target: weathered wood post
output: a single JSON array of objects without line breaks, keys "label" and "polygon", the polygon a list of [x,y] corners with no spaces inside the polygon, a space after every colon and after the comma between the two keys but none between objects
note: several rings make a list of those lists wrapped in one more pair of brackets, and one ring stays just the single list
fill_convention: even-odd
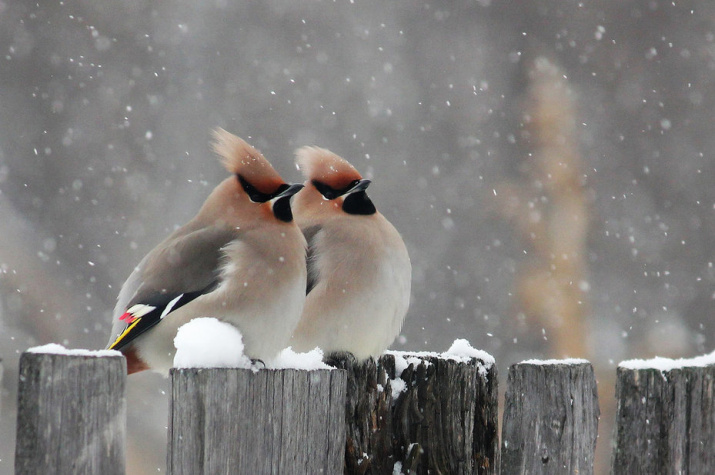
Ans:
[{"label": "weathered wood post", "polygon": [[335,359],[334,363],[348,371],[348,396],[345,407],[347,420],[347,441],[345,453],[345,474],[423,474],[432,473],[457,474],[498,474],[498,399],[496,366],[490,356],[484,359],[455,357],[435,354],[392,352],[383,356],[376,362],[372,359],[361,363],[345,359]]},{"label": "weathered wood post", "polygon": [[584,360],[558,360],[538,361],[532,360],[510,366],[508,376],[502,430],[502,474],[592,474],[599,415],[596,382],[592,365]]},{"label": "weathered wood post", "polygon": [[616,445],[613,460],[613,474],[645,473],[652,474],[715,474],[715,353],[707,357],[676,361],[659,358],[648,361],[627,361],[620,364],[617,372],[616,395],[617,403],[616,426]]},{"label": "weathered wood post", "polygon": [[333,474],[342,472],[345,435],[344,405],[346,386],[346,373],[338,370],[261,370],[216,368],[212,369],[185,368],[171,370],[172,389],[169,414],[167,471],[170,475],[221,474]]},{"label": "weathered wood post", "polygon": [[20,358],[15,471],[16,475],[82,474],[125,475],[126,399],[125,394],[126,360],[117,352],[90,352],[86,350],[67,350],[62,354],[56,353],[63,349],[58,345],[48,345],[24,353]]}]

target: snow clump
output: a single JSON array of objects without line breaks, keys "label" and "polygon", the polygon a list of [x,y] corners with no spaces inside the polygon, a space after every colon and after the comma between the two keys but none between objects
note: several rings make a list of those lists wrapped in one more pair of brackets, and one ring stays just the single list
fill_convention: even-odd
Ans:
[{"label": "snow clump", "polygon": [[672,359],[660,357],[656,357],[648,360],[637,359],[622,361],[619,365],[619,367],[632,370],[647,369],[656,369],[662,372],[667,372],[676,369],[690,367],[702,367],[715,365],[715,351],[709,354],[697,357],[691,358]]},{"label": "snow clump", "polygon": [[196,318],[180,327],[174,339],[174,345],[177,349],[174,359],[174,367],[179,368],[251,368],[251,360],[244,353],[244,346],[241,332],[234,326],[214,318]]},{"label": "snow clump", "polygon": [[29,353],[37,353],[61,355],[74,356],[101,357],[111,357],[122,356],[121,352],[114,350],[99,350],[77,349],[68,349],[61,345],[56,343],[50,343],[45,345],[30,348],[26,351]]},{"label": "snow clump", "polygon": [[270,366],[275,369],[288,369],[311,370],[327,369],[331,370],[335,368],[323,363],[323,352],[319,347],[305,353],[301,353],[293,351],[291,346],[282,350]]}]

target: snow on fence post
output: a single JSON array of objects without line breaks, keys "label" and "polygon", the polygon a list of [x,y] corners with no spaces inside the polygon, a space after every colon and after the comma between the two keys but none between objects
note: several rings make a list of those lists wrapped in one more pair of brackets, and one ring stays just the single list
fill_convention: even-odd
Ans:
[{"label": "snow on fence post", "polygon": [[337,357],[332,362],[348,371],[348,397],[346,401],[347,444],[345,454],[345,474],[425,474],[429,473],[462,474],[498,474],[498,399],[496,366],[492,357],[484,352],[479,352],[479,359],[472,357],[460,357],[453,354],[389,352],[377,361],[371,359],[363,362]]},{"label": "snow on fence post", "polygon": [[345,422],[343,409],[346,387],[346,373],[338,370],[300,370],[290,369],[253,371],[249,369],[225,368],[173,368],[171,372],[172,391],[170,401],[168,437],[167,471],[170,475],[203,473],[242,474],[333,474],[342,472],[345,441]]},{"label": "snow on fence post", "polygon": [[125,393],[126,361],[118,352],[109,351],[65,350],[58,345],[48,345],[30,350],[22,354],[19,367],[19,376],[15,470],[16,475],[34,474],[51,475],[80,474],[125,475],[126,399]]},{"label": "snow on fence post", "polygon": [[591,364],[584,360],[553,360],[541,361],[531,360],[510,366],[508,374],[502,430],[502,444],[501,461],[502,473],[515,474],[541,474],[564,473],[592,474],[599,415],[599,409],[595,376]]},{"label": "snow on fence post", "polygon": [[710,355],[686,360],[672,360],[661,358],[647,361],[635,360],[622,362],[617,371],[616,396],[617,401],[616,428],[616,445],[613,460],[613,474],[639,473],[660,474],[672,473],[693,474],[715,473],[715,352]]}]

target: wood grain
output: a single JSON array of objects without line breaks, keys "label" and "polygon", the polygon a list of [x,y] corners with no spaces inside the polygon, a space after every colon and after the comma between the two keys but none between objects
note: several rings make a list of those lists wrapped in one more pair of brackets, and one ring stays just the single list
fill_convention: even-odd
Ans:
[{"label": "wood grain", "polygon": [[334,370],[301,371],[297,370],[261,370],[257,372],[243,369],[171,369],[172,396],[170,405],[167,468],[168,474],[310,474],[323,473],[330,474],[342,472],[345,435],[344,405],[346,382],[345,372]]},{"label": "wood grain", "polygon": [[122,356],[99,357],[32,353],[24,353],[20,358],[15,471],[16,475],[59,475],[74,474],[125,475],[126,407],[125,383],[126,379],[126,362]]},{"label": "wood grain", "polygon": [[515,474],[592,474],[598,427],[599,409],[595,376],[590,363],[574,364],[537,364],[520,363],[511,366],[508,374],[502,430],[502,473]]},{"label": "wood grain", "polygon": [[656,474],[698,474],[715,473],[715,365],[705,367],[686,367],[665,372],[655,369],[643,369],[633,370],[619,367],[617,373],[616,395],[617,403],[615,452],[613,459],[613,474],[643,473]]},{"label": "wood grain", "polygon": [[[498,474],[498,444],[497,375],[495,366],[486,367],[477,358],[464,362],[429,356],[410,357],[411,362],[398,377],[395,368],[395,357],[389,354],[383,356],[376,362],[372,359],[359,363],[349,359],[336,359],[335,363],[348,372],[348,395],[345,405],[347,425],[347,441],[345,457],[345,474],[404,474]],[[393,385],[404,385],[405,390],[393,395]]]}]

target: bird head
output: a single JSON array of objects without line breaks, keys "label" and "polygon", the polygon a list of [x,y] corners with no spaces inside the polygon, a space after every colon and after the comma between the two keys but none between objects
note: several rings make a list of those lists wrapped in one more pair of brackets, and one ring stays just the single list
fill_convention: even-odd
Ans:
[{"label": "bird head", "polygon": [[303,188],[303,184],[287,184],[259,151],[240,138],[218,127],[214,132],[213,150],[221,159],[225,168],[232,176],[223,181],[208,198],[202,210],[216,219],[226,220],[228,224],[238,226],[249,226],[265,219],[291,223],[293,219],[290,203],[290,198]]},{"label": "bird head", "polygon": [[328,214],[371,215],[377,211],[366,193],[371,180],[363,179],[359,172],[347,161],[329,150],[317,147],[304,147],[296,150],[296,164],[306,179],[305,188],[296,198],[295,207],[301,214],[309,217],[314,214],[324,216]]}]

